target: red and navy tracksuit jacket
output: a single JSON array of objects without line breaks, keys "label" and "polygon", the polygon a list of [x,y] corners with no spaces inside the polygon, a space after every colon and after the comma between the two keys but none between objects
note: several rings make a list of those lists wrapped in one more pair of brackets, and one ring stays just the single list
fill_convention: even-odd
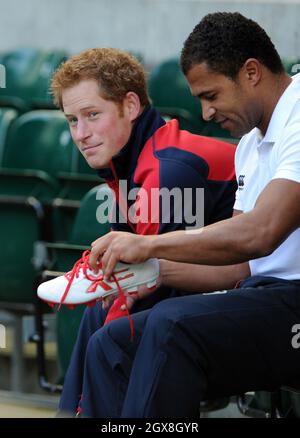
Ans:
[{"label": "red and navy tracksuit jacket", "polygon": [[[196,135],[179,129],[177,119],[166,122],[153,107],[147,106],[136,122],[129,140],[122,150],[112,159],[111,168],[99,170],[98,173],[116,193],[116,198],[119,199],[118,188],[119,180],[127,180],[129,191],[134,188],[138,190],[142,188],[149,193],[148,202],[151,198],[150,192],[151,188],[161,189],[165,187],[171,190],[175,187],[180,189],[189,188],[193,189],[192,194],[185,202],[192,203],[191,208],[195,211],[196,201],[196,188],[204,188],[204,226],[217,221],[231,217],[235,198],[236,184],[234,165],[235,146],[215,139]],[[174,205],[171,206],[170,222],[164,223],[162,219],[162,206],[160,199],[155,202],[157,207],[158,223],[146,223],[138,222],[137,224],[116,222],[111,224],[112,230],[135,232],[139,234],[159,234],[182,229],[193,224],[185,222],[184,214],[182,214],[183,219],[181,223],[175,223]],[[164,298],[181,295],[180,291],[164,287],[152,294],[146,299],[137,301],[132,311],[143,310],[152,306],[157,302]],[[108,315],[108,321],[114,318],[114,310],[119,309],[117,301]],[[127,208],[133,209],[137,206],[136,201],[127,201]],[[119,206],[116,202],[117,213],[113,216],[119,217]],[[151,209],[149,204],[149,213]]]},{"label": "red and navy tracksuit jacket", "polygon": [[[215,139],[196,135],[179,129],[177,120],[165,122],[157,111],[148,105],[136,122],[129,140],[122,150],[112,160],[110,169],[103,169],[98,171],[99,174],[117,194],[119,180],[126,180],[128,193],[131,189],[142,189],[147,192],[149,219],[148,223],[111,223],[112,229],[120,231],[133,231],[139,234],[159,234],[180,229],[193,225],[184,221],[186,215],[182,214],[183,219],[182,223],[175,223],[176,216],[172,202],[169,223],[163,223],[162,217],[163,209],[161,204],[162,198],[156,199],[155,216],[159,218],[152,224],[150,215],[151,209],[151,188],[161,189],[166,188],[171,190],[175,187],[180,189],[183,194],[185,188],[190,188],[189,199],[182,199],[195,213],[196,201],[196,188],[204,188],[204,226],[226,218],[231,217],[236,188],[236,182],[234,170],[234,160],[235,146]],[[127,208],[134,209],[141,202],[127,201]],[[119,217],[119,212],[113,216]],[[118,209],[118,204],[114,207]]]}]

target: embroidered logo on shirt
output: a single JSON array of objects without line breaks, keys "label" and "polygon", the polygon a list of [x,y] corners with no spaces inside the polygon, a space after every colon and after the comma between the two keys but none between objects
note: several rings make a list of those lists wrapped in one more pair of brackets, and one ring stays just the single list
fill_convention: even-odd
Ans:
[{"label": "embroidered logo on shirt", "polygon": [[238,188],[239,190],[243,190],[244,186],[244,181],[245,175],[239,175],[238,180]]}]

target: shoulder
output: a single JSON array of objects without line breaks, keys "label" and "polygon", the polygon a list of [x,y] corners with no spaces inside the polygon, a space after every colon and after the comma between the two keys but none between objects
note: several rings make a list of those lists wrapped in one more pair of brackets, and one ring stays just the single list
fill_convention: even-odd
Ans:
[{"label": "shoulder", "polygon": [[251,131],[242,137],[237,146],[235,156],[235,165],[236,167],[245,163],[249,158],[257,149],[258,139],[259,135],[259,131],[257,128],[253,128]]},{"label": "shoulder", "polygon": [[157,130],[154,135],[155,147],[156,151],[160,151],[169,146],[174,146],[179,149],[187,150],[200,156],[205,155],[221,153],[230,153],[234,154],[236,146],[230,143],[211,137],[207,137],[194,134],[185,130],[181,130],[179,127],[178,121],[174,119],[168,122]]},{"label": "shoulder", "polygon": [[200,167],[207,166],[209,179],[222,180],[234,179],[234,158],[236,147],[235,145],[210,137],[196,135],[184,130],[179,130],[178,120],[171,120],[155,132],[153,139],[153,146],[156,157],[160,160],[167,160],[179,161],[184,165],[193,167],[197,169]]}]

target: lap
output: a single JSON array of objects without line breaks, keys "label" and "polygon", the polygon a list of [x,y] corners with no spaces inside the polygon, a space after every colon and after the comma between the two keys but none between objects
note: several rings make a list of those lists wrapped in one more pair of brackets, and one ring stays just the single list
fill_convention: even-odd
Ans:
[{"label": "lap", "polygon": [[195,356],[199,355],[199,361],[206,362],[207,372],[211,371],[211,380],[216,386],[216,391],[222,387],[227,387],[226,376],[230,379],[229,384],[231,393],[236,382],[236,391],[243,389],[243,382],[247,383],[245,389],[269,388],[300,378],[299,367],[294,364],[300,364],[300,349],[293,348],[292,343],[293,334],[292,329],[293,325],[300,322],[300,287],[289,283],[273,282],[262,285],[251,283],[242,288],[219,293],[193,295],[164,301],[154,307],[145,327],[145,332],[161,331],[161,342],[176,350],[176,345],[184,346],[182,350],[184,355],[192,351]]}]

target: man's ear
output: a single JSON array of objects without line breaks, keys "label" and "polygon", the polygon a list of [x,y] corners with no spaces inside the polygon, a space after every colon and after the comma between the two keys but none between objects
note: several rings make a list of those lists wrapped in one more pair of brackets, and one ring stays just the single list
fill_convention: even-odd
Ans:
[{"label": "man's ear", "polygon": [[125,97],[124,102],[124,108],[131,121],[134,121],[140,114],[142,110],[142,109],[139,96],[134,92],[128,92]]},{"label": "man's ear", "polygon": [[241,74],[245,75],[246,79],[252,86],[256,86],[259,82],[261,78],[262,74],[262,65],[257,59],[253,58],[248,58],[250,59],[247,59],[242,68]]}]

